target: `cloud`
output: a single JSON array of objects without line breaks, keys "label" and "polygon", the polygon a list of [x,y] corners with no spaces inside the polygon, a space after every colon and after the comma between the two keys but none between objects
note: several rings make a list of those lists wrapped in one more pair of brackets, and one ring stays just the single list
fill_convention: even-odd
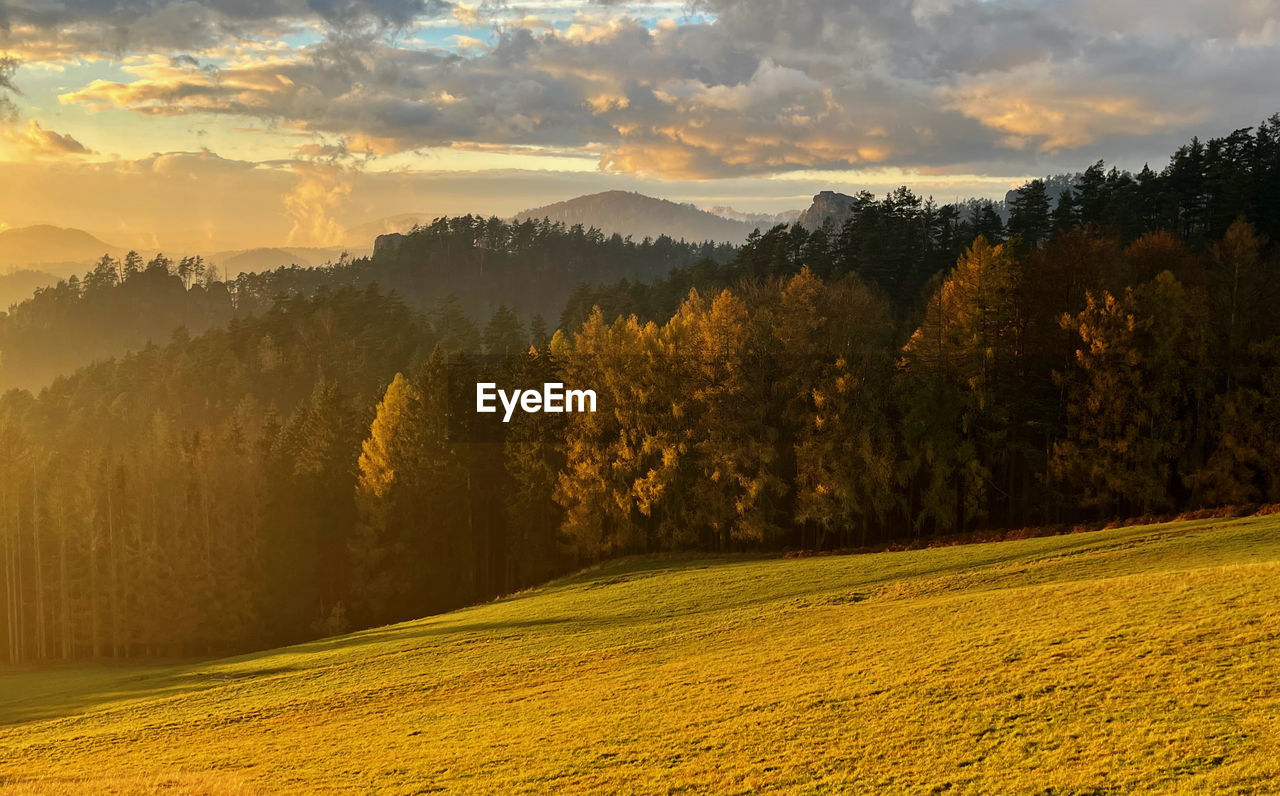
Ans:
[{"label": "cloud", "polygon": [[120,246],[146,248],[155,246],[188,251],[233,247],[204,243],[234,242],[239,247],[280,244],[289,225],[280,200],[294,182],[287,168],[265,167],[248,162],[223,158],[209,151],[159,153],[141,159],[96,161],[84,157],[0,162],[0,181],[7,189],[0,193],[0,215],[14,226],[53,222],[87,229]]},{"label": "cloud", "polygon": [[407,27],[417,19],[448,16],[452,6],[445,0],[194,0],[6,0],[0,7],[0,47],[27,60],[56,60],[67,61],[121,57],[129,53],[208,50],[233,39],[274,39],[315,29],[338,39],[358,31],[379,35]]},{"label": "cloud", "polygon": [[7,128],[0,132],[7,143],[26,159],[44,159],[74,157],[94,154],[91,150],[69,134],[62,134],[43,128],[36,120],[30,119],[24,129]]},{"label": "cloud", "polygon": [[355,173],[353,168],[337,163],[321,163],[301,161],[293,164],[292,170],[297,179],[295,186],[283,199],[286,211],[293,223],[287,237],[287,244],[320,246],[341,245],[345,239],[345,229],[332,215],[346,203],[352,193]]},{"label": "cloud", "polygon": [[[154,115],[212,115],[260,119],[309,133],[368,143],[364,151],[380,154],[443,146],[539,147],[594,155],[603,170],[681,179],[881,167],[1001,173],[1043,172],[1057,164],[1077,165],[1100,154],[1124,156],[1164,152],[1187,137],[1250,124],[1280,108],[1280,85],[1266,77],[1280,72],[1280,0],[1227,0],[1209,5],[1183,0],[1154,4],[1132,0],[785,0],[699,0],[680,24],[648,17],[634,5],[595,4],[558,29],[528,23],[556,8],[454,5],[413,0],[292,0],[147,3],[101,0],[86,7],[123,13],[123,40],[166,40],[227,48],[227,39],[251,30],[262,41],[309,18],[325,32],[319,41],[279,46],[253,57],[217,57],[216,70],[161,55],[125,62],[128,79],[93,81],[63,93],[61,102]],[[450,49],[402,42],[387,31],[437,16],[471,27],[490,24],[489,37],[454,35]],[[26,0],[19,24],[82,33],[107,18],[86,13],[40,20]]]},{"label": "cloud", "polygon": [[462,27],[472,28],[481,26],[485,22],[485,17],[482,11],[478,5],[469,5],[462,2],[454,4],[452,8],[452,16]]},{"label": "cloud", "polygon": [[[0,162],[0,217],[14,227],[45,223],[84,228],[120,247],[159,248],[172,255],[284,245],[292,232],[294,245],[335,240],[335,224],[350,230],[375,220],[411,212],[429,216],[470,212],[507,217],[521,210],[603,190],[630,190],[703,206],[730,204],[741,210],[774,211],[808,206],[811,197],[841,177],[823,173],[774,178],[736,178],[710,181],[656,180],[629,174],[510,169],[454,170],[361,170],[337,147],[313,153],[302,167],[290,161],[259,163],[222,156],[207,150],[163,152],[136,159],[95,160],[90,158]],[[868,175],[857,186],[882,194],[907,181],[917,189],[946,200],[976,195],[1001,197],[1010,186],[1009,179],[959,175],[936,178],[887,170]],[[371,237],[345,237],[344,245],[369,247]],[[347,168],[327,168],[331,162]]]}]

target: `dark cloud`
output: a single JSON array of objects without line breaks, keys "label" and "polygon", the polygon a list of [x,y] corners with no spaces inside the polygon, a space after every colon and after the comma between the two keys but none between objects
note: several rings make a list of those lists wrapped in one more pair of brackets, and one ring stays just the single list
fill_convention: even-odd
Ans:
[{"label": "dark cloud", "polygon": [[340,36],[349,31],[375,31],[379,34],[401,28],[417,19],[447,14],[452,4],[443,0],[6,0],[0,6],[0,43],[69,57],[94,54],[117,55],[131,52],[196,50],[241,37],[279,35],[306,23],[320,23],[330,35]]},{"label": "dark cloud", "polygon": [[8,0],[3,8],[9,24],[22,23],[44,28],[90,22],[121,26],[135,25],[180,10],[193,17],[201,13],[207,18],[216,18],[229,22],[251,22],[264,20],[317,18],[336,22],[372,18],[403,25],[418,17],[441,14],[451,6],[442,0],[198,0]]},{"label": "dark cloud", "polygon": [[[700,177],[777,173],[795,170],[892,167],[1019,173],[1090,161],[1098,154],[1159,152],[1188,136],[1249,124],[1280,109],[1280,1],[1229,0],[1211,5],[1180,0],[1154,4],[1133,0],[773,0],[700,0],[691,8],[715,21],[649,27],[596,4],[597,18],[558,32],[529,26],[522,14],[486,9],[497,37],[462,54],[398,46],[386,31],[447,9],[442,3],[422,0],[225,0],[164,4],[105,1],[74,4],[77,21],[123,19],[130,34],[189,41],[242,27],[316,18],[328,24],[325,40],[281,60],[243,61],[210,75],[187,63],[168,62],[135,68],[136,81],[94,84],[68,94],[65,101],[121,106],[151,114],[195,113],[252,116],[351,139],[353,149],[381,153],[452,144],[573,148],[598,153],[602,168],[632,173]],[[36,2],[26,0],[26,19],[34,19]]]}]

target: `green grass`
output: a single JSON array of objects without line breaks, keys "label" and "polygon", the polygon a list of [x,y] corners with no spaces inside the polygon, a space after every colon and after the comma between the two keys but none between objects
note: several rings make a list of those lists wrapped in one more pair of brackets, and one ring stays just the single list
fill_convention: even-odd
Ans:
[{"label": "green grass", "polygon": [[0,674],[0,794],[78,791],[101,793],[704,791],[739,793],[770,791],[1107,793],[1130,791],[1280,793],[1280,516],[1177,523],[981,545],[882,554],[791,559],[629,559],[501,601],[419,621],[232,659],[170,666],[82,666]]}]

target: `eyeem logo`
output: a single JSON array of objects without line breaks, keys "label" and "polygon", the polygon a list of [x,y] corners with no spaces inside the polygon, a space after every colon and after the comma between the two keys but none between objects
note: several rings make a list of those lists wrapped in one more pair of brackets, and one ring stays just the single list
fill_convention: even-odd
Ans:
[{"label": "eyeem logo", "polygon": [[501,390],[492,382],[478,382],[476,386],[476,413],[496,413],[498,401],[505,411],[503,422],[508,423],[517,407],[527,413],[596,412],[596,394],[594,390],[565,390],[562,382],[544,383],[541,390]]}]

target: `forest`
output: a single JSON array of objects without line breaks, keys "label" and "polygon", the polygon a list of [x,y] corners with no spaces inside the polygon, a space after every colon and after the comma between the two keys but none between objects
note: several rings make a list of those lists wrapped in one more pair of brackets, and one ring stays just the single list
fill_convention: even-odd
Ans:
[{"label": "forest", "polygon": [[224,327],[231,318],[263,314],[282,296],[307,296],[322,288],[376,286],[401,298],[410,308],[427,312],[446,299],[474,317],[486,317],[502,305],[527,317],[556,315],[576,286],[623,278],[647,280],[699,261],[724,262],[733,256],[733,248],[725,244],[688,243],[665,237],[635,241],[595,230],[531,220],[515,223],[469,215],[439,219],[407,236],[388,236],[393,245],[382,247],[371,257],[341,260],[322,267],[283,266],[270,271],[241,273],[233,280],[223,281],[216,265],[194,256],[173,260],[160,253],[145,262],[133,251],[118,259],[105,254],[90,272],[37,291],[32,298],[0,313],[0,390],[16,387],[38,391],[55,378],[88,363],[136,351],[149,343],[164,344],[180,326],[193,334]]},{"label": "forest", "polygon": [[[1043,179],[1020,187],[1004,221],[989,203],[938,206],[904,188],[880,199],[863,193],[841,228],[773,227],[734,250],[663,240],[636,243],[548,223],[444,218],[372,258],[318,270],[286,269],[225,284],[199,262],[103,262],[87,278],[46,290],[2,319],[3,362],[41,363],[40,334],[61,329],[68,350],[94,345],[93,312],[174,324],[169,330],[118,338],[131,352],[66,371],[38,393],[14,388],[0,397],[0,612],[7,661],[200,655],[258,648],[416,617],[495,597],[611,556],[648,552],[826,550],[916,541],[950,533],[1075,522],[1280,501],[1280,255],[1280,116],[1254,128],[1180,148],[1162,170],[1131,174],[1094,164],[1051,202]],[[456,392],[482,380],[514,385],[560,381],[597,390],[596,414],[516,416],[500,437],[467,435]]]}]

